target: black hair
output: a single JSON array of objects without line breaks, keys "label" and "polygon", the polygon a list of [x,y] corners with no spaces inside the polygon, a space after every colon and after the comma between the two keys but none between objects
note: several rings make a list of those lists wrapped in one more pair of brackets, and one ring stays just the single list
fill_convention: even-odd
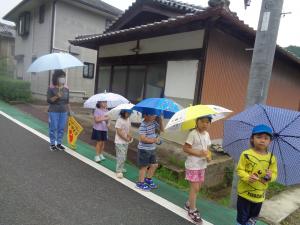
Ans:
[{"label": "black hair", "polygon": [[101,107],[100,102],[99,100],[96,104],[96,108],[100,108]]},{"label": "black hair", "polygon": [[120,111],[120,115],[122,119],[127,119],[125,117],[126,111],[122,110]]},{"label": "black hair", "polygon": [[58,86],[58,79],[61,77],[65,77],[66,75],[64,71],[62,70],[55,70],[52,76],[52,84],[56,86],[57,84]]},{"label": "black hair", "polygon": [[254,135],[261,134],[267,134],[270,138],[271,142],[273,138],[272,135],[271,135],[268,133],[258,133],[256,134],[252,134],[250,138],[250,145],[253,149],[254,147],[254,140],[253,142]]},{"label": "black hair", "polygon": [[206,118],[208,119],[211,124],[212,118],[211,116],[204,116],[202,117],[198,117],[196,120],[196,124],[197,124],[199,120]]}]

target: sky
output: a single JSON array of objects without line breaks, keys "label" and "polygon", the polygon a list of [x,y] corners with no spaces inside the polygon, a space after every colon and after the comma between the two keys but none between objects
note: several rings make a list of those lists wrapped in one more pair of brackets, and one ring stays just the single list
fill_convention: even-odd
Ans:
[{"label": "sky", "polygon": [[[299,25],[297,24],[300,20],[300,0],[284,0],[283,11],[284,13],[291,12],[291,14],[287,14],[281,18],[280,26],[278,34],[277,42],[280,46],[285,47],[291,45],[295,45],[300,46],[300,32]],[[238,17],[250,26],[256,29],[258,23],[260,8],[262,0],[251,0],[251,5],[245,11],[244,4],[244,0],[231,0],[230,10],[237,13]],[[20,0],[1,0],[0,15],[0,21],[10,24],[12,24],[8,22],[3,20],[2,17],[19,3],[22,1]],[[122,10],[126,10],[135,0],[101,0]],[[181,0],[181,1],[192,4],[204,6],[208,6],[207,5],[208,0]]]}]

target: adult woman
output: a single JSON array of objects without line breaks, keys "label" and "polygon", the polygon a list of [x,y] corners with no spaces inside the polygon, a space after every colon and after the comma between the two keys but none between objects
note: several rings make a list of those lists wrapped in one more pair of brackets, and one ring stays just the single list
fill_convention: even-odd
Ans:
[{"label": "adult woman", "polygon": [[49,87],[47,93],[47,101],[49,104],[48,114],[49,126],[50,148],[51,151],[60,150],[62,151],[66,149],[61,145],[64,134],[64,130],[67,120],[68,112],[71,112],[69,102],[69,89],[65,87],[65,72],[61,70],[55,70],[52,77],[52,86]]}]

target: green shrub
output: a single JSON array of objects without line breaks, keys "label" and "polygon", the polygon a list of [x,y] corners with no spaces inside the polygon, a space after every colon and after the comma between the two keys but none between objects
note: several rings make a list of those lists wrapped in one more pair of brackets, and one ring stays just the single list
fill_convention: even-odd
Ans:
[{"label": "green shrub", "polygon": [[0,98],[6,101],[29,101],[31,98],[30,82],[21,80],[16,80],[10,79],[6,77],[0,77]]}]

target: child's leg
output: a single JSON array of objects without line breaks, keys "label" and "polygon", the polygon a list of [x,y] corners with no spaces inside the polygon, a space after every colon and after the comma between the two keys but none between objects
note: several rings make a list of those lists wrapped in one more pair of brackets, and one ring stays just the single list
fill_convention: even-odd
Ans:
[{"label": "child's leg", "polygon": [[250,212],[249,216],[251,220],[252,219],[253,224],[255,224],[256,219],[259,215],[260,211],[261,211],[262,203],[255,203],[251,202]]},{"label": "child's leg", "polygon": [[195,210],[196,208],[196,203],[197,195],[200,189],[201,185],[201,183],[199,182],[190,182],[189,200],[189,206],[190,210]]},{"label": "child's leg", "polygon": [[102,154],[104,150],[104,148],[105,142],[103,141],[101,141],[100,148],[100,154]]},{"label": "child's leg", "polygon": [[246,225],[246,224],[250,217],[250,212],[251,202],[246,199],[239,196],[238,195],[237,204],[237,219],[236,219],[238,223],[242,225]]},{"label": "child's leg", "polygon": [[154,151],[149,151],[148,155],[149,159],[148,158],[150,166],[148,170],[147,175],[146,177],[150,179],[154,176],[155,172],[158,167],[157,161],[156,158],[156,152]]},{"label": "child's leg", "polygon": [[101,144],[102,146],[101,141],[97,141],[96,144],[95,149],[96,147],[96,155],[100,155],[101,151]]},{"label": "child's leg", "polygon": [[144,182],[145,177],[148,167],[149,166],[143,166],[145,167],[141,167],[139,170],[139,182]]},{"label": "child's leg", "polygon": [[123,172],[124,164],[126,160],[127,151],[128,147],[128,145],[124,144],[115,144],[116,148],[116,156],[117,160],[116,167],[116,171],[117,173],[121,173]]},{"label": "child's leg", "polygon": [[156,163],[154,164],[150,164],[150,166],[148,170],[147,175],[146,177],[150,179],[153,177],[158,166],[158,164]]}]

